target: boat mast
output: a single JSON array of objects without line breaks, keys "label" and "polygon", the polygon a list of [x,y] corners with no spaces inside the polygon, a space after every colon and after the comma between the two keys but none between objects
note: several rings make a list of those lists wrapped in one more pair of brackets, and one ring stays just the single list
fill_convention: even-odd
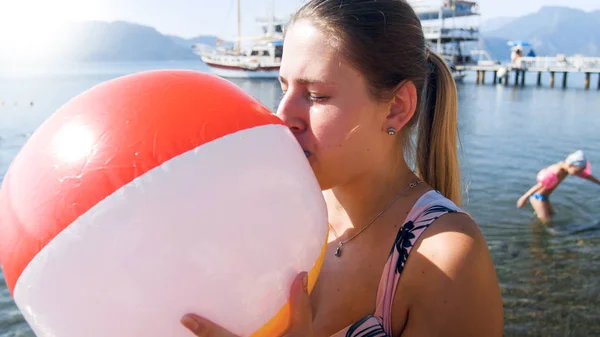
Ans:
[{"label": "boat mast", "polygon": [[241,15],[240,0],[237,0],[237,37],[236,52],[239,54],[241,50]]},{"label": "boat mast", "polygon": [[271,3],[271,5],[269,9],[269,18],[268,23],[267,34],[270,38],[271,37],[274,31],[274,18],[275,14],[274,9],[274,0],[272,0]]},{"label": "boat mast", "polygon": [[443,33],[444,23],[443,13],[444,9],[444,1],[442,0],[440,1],[439,14],[440,25],[439,26],[440,32],[438,36],[436,48],[437,53],[442,53],[441,49],[442,49],[441,45],[441,41]]}]

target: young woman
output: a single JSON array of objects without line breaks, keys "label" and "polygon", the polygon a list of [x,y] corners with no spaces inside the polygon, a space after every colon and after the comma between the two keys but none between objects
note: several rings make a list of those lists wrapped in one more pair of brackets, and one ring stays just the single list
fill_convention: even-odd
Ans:
[{"label": "young woman", "polygon": [[[457,97],[455,84],[446,63],[427,48],[419,19],[409,4],[402,0],[309,0],[294,16],[286,31],[280,76],[283,95],[277,113],[287,124],[303,148],[325,195],[330,218],[330,243],[322,269],[314,289],[309,297],[300,274],[291,291],[292,319],[287,336],[501,336],[503,325],[502,301],[498,282],[485,239],[473,219],[459,208],[461,192],[457,155]],[[197,336],[229,337],[233,334],[190,312],[181,322]],[[415,132],[416,147],[411,143]],[[414,173],[409,163],[416,167]]]},{"label": "young woman", "polygon": [[547,167],[538,172],[537,179],[537,184],[530,188],[517,202],[517,207],[522,208],[529,200],[539,220],[543,223],[549,223],[555,213],[548,198],[565,178],[570,175],[575,175],[593,182],[600,184],[600,181],[591,175],[591,165],[587,160],[583,151],[577,150],[576,152],[569,154],[565,160],[558,162]]}]

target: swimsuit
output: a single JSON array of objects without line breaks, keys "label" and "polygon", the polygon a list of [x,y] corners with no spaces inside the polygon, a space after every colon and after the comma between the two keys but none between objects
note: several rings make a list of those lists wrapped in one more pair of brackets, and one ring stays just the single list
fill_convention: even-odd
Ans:
[{"label": "swimsuit", "polygon": [[450,213],[466,213],[460,209],[451,201],[443,196],[439,192],[432,190],[420,197],[411,210],[397,235],[384,269],[377,293],[375,313],[367,316],[333,335],[332,337],[381,337],[392,336],[392,306],[397,287],[406,262],[414,244],[430,225],[442,215]]},{"label": "swimsuit", "polygon": [[549,189],[555,188],[559,181],[558,174],[549,168],[544,168],[538,173],[537,177],[537,181],[542,184],[544,188]]},{"label": "swimsuit", "polygon": [[[559,183],[559,179],[558,174],[549,168],[543,168],[537,175],[537,181],[546,189],[552,189],[556,187]],[[591,174],[591,165],[588,161],[586,167],[582,172],[577,173],[576,175],[583,178],[589,177]],[[548,196],[543,195],[537,192],[530,197],[530,201],[532,197],[533,198],[542,201],[549,201]]]},{"label": "swimsuit", "polygon": [[546,196],[536,192],[530,198],[530,199],[533,198],[542,201],[549,201],[549,198]]}]

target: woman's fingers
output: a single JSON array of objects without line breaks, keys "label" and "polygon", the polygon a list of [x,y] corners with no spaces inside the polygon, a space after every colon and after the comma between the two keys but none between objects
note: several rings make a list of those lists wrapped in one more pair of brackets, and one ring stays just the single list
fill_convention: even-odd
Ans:
[{"label": "woman's fingers", "polygon": [[217,325],[213,323],[194,314],[187,314],[182,317],[181,322],[186,328],[193,332],[195,336],[202,337],[239,337]]},{"label": "woman's fingers", "polygon": [[308,274],[304,272],[298,275],[293,283],[290,296],[291,316],[291,326],[289,332],[289,336],[310,336],[312,332],[312,310],[309,293],[308,292]]},{"label": "woman's fingers", "polygon": [[[285,336],[292,337],[308,337],[312,336],[312,309],[308,292],[308,274],[305,272],[298,274],[292,285],[290,296],[291,322],[288,332]],[[238,337],[220,326],[197,315],[193,314],[187,314],[181,318],[181,323],[196,336],[201,337]]]}]

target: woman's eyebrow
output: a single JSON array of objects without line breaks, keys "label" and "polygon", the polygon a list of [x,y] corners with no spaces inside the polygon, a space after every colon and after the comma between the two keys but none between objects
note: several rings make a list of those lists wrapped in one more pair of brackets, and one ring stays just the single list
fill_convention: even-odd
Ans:
[{"label": "woman's eyebrow", "polygon": [[[310,85],[315,84],[325,86],[334,86],[335,82],[323,80],[323,79],[314,78],[306,77],[302,77],[304,78],[299,78],[294,80],[294,82],[304,85]],[[287,79],[281,76],[279,76],[279,81],[284,84],[288,83]]]}]

